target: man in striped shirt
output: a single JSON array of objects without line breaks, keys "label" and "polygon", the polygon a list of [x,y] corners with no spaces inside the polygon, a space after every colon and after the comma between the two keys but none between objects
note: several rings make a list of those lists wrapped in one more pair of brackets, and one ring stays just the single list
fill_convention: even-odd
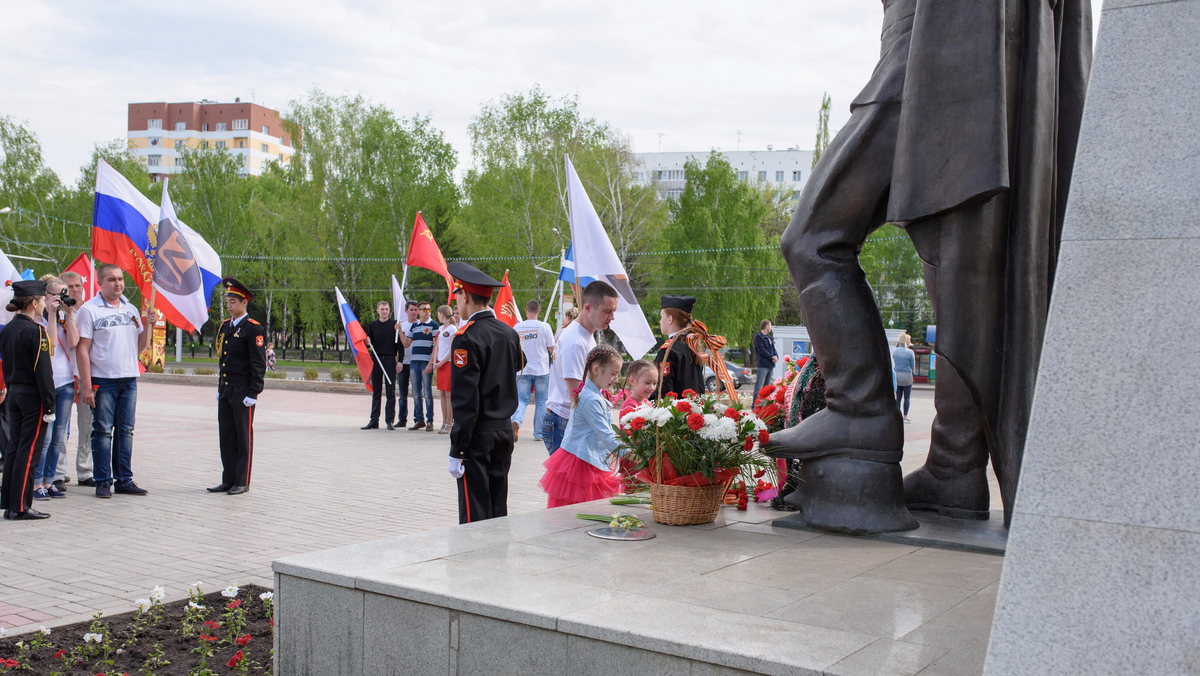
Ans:
[{"label": "man in striped shirt", "polygon": [[411,324],[406,333],[401,336],[401,341],[406,349],[411,347],[410,378],[412,383],[414,424],[409,430],[422,430],[433,431],[433,408],[432,383],[434,376],[431,361],[434,337],[440,325],[431,319],[431,307],[429,302],[420,302],[418,306],[419,320]]}]

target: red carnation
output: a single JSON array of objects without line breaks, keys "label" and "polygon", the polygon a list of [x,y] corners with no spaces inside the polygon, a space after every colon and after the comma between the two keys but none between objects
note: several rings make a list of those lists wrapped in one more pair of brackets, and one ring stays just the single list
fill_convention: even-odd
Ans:
[{"label": "red carnation", "polygon": [[644,418],[638,417],[630,421],[629,428],[634,431],[640,430],[644,427],[645,423]]},{"label": "red carnation", "polygon": [[775,391],[776,387],[772,384],[768,384],[759,390],[759,397],[764,398],[768,397]]},{"label": "red carnation", "polygon": [[242,635],[235,639],[235,643],[239,646],[244,646],[248,644],[252,639],[251,635],[247,633]]},{"label": "red carnation", "polygon": [[747,436],[745,440],[744,446],[744,450],[749,451],[753,449],[754,441],[753,437]]},{"label": "red carnation", "polygon": [[747,503],[748,505],[747,499],[743,497],[738,501],[737,506],[737,510],[742,511],[747,511]]},{"label": "red carnation", "polygon": [[777,390],[774,397],[775,401],[780,404],[784,404],[786,391],[782,389]]},{"label": "red carnation", "polygon": [[724,417],[729,418],[735,421],[739,420],[740,414],[738,411],[732,407],[728,407],[724,412]]},{"label": "red carnation", "polygon": [[244,658],[244,653],[239,649],[231,658],[226,664],[226,666],[232,668],[237,667],[238,663]]},{"label": "red carnation", "polygon": [[704,417],[700,414],[696,413],[690,413],[687,417],[686,422],[687,426],[693,431],[697,431],[705,425]]},{"label": "red carnation", "polygon": [[767,470],[759,470],[753,474],[753,478],[758,479],[765,475],[766,471]]},{"label": "red carnation", "polygon": [[768,430],[760,430],[758,434],[758,440],[760,444],[765,446],[769,443],[770,439],[770,435]]},{"label": "red carnation", "polygon": [[676,410],[682,413],[689,413],[693,411],[692,406],[690,402],[681,400],[676,402],[675,405]]},{"label": "red carnation", "polygon": [[61,649],[54,653],[53,658],[56,659],[60,659],[65,655],[67,651],[65,649]]},{"label": "red carnation", "polygon": [[231,602],[227,605],[227,609],[231,610],[240,607],[242,602],[240,598],[236,600]]},{"label": "red carnation", "polygon": [[674,399],[678,398],[678,394],[677,393],[673,391],[668,391],[665,396],[668,398]]},{"label": "red carnation", "polygon": [[690,388],[683,391],[683,397],[686,398],[697,397],[698,393]]}]

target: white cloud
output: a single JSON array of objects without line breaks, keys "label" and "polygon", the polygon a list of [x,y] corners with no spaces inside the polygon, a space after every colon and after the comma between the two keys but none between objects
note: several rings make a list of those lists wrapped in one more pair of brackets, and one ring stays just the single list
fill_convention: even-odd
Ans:
[{"label": "white cloud", "polygon": [[880,0],[773,0],[753,3],[677,0],[625,3],[530,2],[483,1],[432,3],[369,1],[353,3],[218,0],[196,4],[121,1],[67,4],[36,0],[5,8],[5,38],[0,44],[0,113],[28,120],[40,137],[50,166],[65,180],[73,180],[94,143],[125,136],[128,102],[251,99],[279,108],[315,86],[332,93],[361,94],[403,115],[430,114],[468,163],[466,126],[482,102],[539,84],[552,95],[578,95],[583,110],[630,133],[638,150],[657,150],[661,132],[663,150],[733,149],[746,148],[812,146],[820,97],[827,90],[833,99],[832,128],[839,128],[848,116],[848,103],[868,79],[877,58],[882,13]]}]

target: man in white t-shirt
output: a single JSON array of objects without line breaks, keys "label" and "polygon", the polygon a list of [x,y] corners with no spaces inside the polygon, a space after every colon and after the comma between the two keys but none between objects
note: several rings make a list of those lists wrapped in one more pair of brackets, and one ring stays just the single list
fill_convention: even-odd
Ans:
[{"label": "man in white t-shirt", "polygon": [[555,344],[552,326],[538,319],[541,307],[539,301],[531,299],[525,306],[526,320],[517,323],[514,328],[520,339],[526,363],[517,384],[518,398],[518,405],[512,419],[515,439],[521,423],[524,419],[532,390],[535,402],[535,410],[532,425],[535,440],[541,440],[542,425],[547,398],[550,369],[549,353]]},{"label": "man in white t-shirt", "polygon": [[407,300],[404,315],[398,315],[396,324],[397,330],[396,342],[398,347],[403,347],[403,359],[397,365],[396,388],[398,399],[398,405],[396,429],[403,430],[407,428],[408,416],[408,401],[410,394],[410,367],[412,356],[412,346],[404,347],[400,337],[407,334],[412,324],[418,320],[418,302],[411,300]]},{"label": "man in white t-shirt", "polygon": [[555,347],[556,357],[550,372],[548,401],[542,424],[542,439],[549,453],[553,454],[560,446],[571,413],[572,403],[571,392],[585,379],[584,368],[588,354],[596,345],[593,333],[607,328],[612,320],[618,305],[618,294],[613,287],[602,281],[594,281],[586,286],[581,295],[582,306],[578,318],[563,330]]},{"label": "man in white t-shirt", "polygon": [[145,348],[148,336],[146,316],[157,316],[152,304],[143,315],[122,296],[124,289],[124,274],[116,265],[104,264],[96,272],[101,291],[79,310],[77,320],[78,330],[77,365],[79,373],[80,404],[92,406],[93,412],[92,439],[93,467],[96,497],[111,498],[113,492],[131,495],[144,495],[148,492],[134,484],[131,463],[139,370],[137,356]]}]

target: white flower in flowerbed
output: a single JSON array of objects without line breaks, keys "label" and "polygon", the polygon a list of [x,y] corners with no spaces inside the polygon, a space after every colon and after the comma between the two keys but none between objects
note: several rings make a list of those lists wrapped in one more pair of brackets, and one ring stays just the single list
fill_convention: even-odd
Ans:
[{"label": "white flower in flowerbed", "polygon": [[155,586],[150,594],[150,598],[153,602],[160,603],[162,602],[165,596],[165,589],[161,586]]},{"label": "white flower in flowerbed", "polygon": [[260,600],[264,601],[269,600],[273,600],[273,591],[267,591],[259,595]]},{"label": "white flower in flowerbed", "polygon": [[154,606],[150,599],[140,598],[135,600],[136,605],[141,612],[147,612]]},{"label": "white flower in flowerbed", "polygon": [[86,633],[82,636],[85,643],[101,643],[103,640],[103,635],[98,633]]},{"label": "white flower in flowerbed", "polygon": [[192,601],[188,604],[189,609],[200,611],[205,609],[205,606]]},{"label": "white flower in flowerbed", "polygon": [[39,626],[38,630],[43,636],[47,636],[51,634],[51,630],[48,628],[44,626]]},{"label": "white flower in flowerbed", "polygon": [[237,596],[241,592],[238,586],[231,585],[224,589],[221,593],[223,597],[229,598],[233,598]]},{"label": "white flower in flowerbed", "polygon": [[8,631],[5,627],[0,627],[0,637],[7,635]]}]

